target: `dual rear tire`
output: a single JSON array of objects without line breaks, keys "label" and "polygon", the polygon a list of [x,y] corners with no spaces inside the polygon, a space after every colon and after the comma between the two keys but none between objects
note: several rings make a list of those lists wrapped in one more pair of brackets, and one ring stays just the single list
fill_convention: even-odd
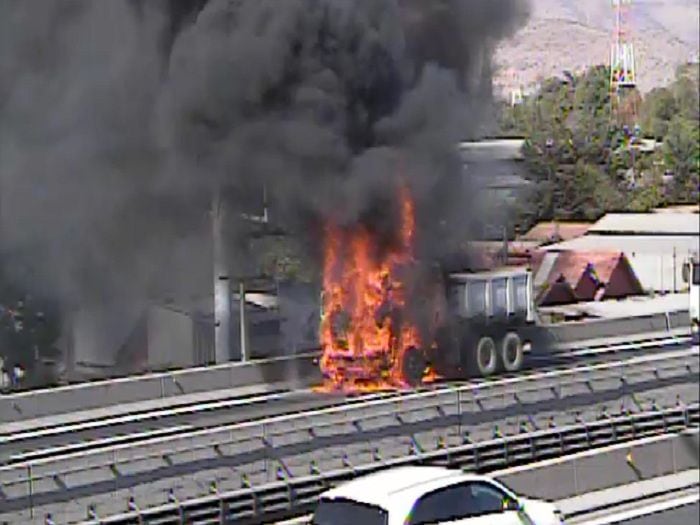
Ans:
[{"label": "dual rear tire", "polygon": [[477,343],[473,360],[474,362],[473,370],[475,374],[481,377],[490,377],[502,370],[509,373],[516,372],[522,368],[524,357],[522,341],[516,332],[507,332],[498,346],[491,336],[482,336]]},{"label": "dual rear tire", "polygon": [[[514,332],[508,332],[497,344],[491,336],[483,336],[478,339],[471,361],[471,367],[472,375],[485,378],[493,376],[501,372],[512,373],[519,371],[523,367],[524,355],[523,344],[519,335]],[[401,362],[401,374],[405,382],[410,386],[415,387],[421,384],[427,366],[427,362],[424,353],[417,348],[411,347],[404,352]]]}]

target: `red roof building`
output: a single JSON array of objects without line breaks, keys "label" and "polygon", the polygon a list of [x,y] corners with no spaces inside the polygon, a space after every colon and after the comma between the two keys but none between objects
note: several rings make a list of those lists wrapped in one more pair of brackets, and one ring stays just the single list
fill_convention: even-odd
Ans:
[{"label": "red roof building", "polygon": [[[620,252],[586,252],[565,251],[561,252],[551,252],[544,257],[540,257],[533,260],[536,264],[534,269],[537,299],[540,305],[557,305],[580,301],[589,301],[624,297],[643,294],[643,289],[624,254]],[[564,282],[572,290],[573,296],[563,289]]]}]

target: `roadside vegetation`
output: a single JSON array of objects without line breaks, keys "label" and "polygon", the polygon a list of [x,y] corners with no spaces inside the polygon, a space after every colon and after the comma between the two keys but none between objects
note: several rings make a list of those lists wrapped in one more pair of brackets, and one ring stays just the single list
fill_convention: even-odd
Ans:
[{"label": "roadside vegetation", "polygon": [[552,78],[544,81],[536,93],[527,97],[518,105],[501,104],[499,115],[502,135],[526,137],[525,154],[529,177],[534,184],[534,193],[521,205],[522,228],[526,228],[540,220],[594,220],[610,211],[644,211],[670,204],[697,203],[699,198],[700,135],[698,63],[678,68],[675,80],[668,86],[654,89],[643,97],[636,89],[624,93],[617,108],[613,104],[609,86],[609,68],[602,66],[593,67],[579,75],[566,74],[563,78]]}]

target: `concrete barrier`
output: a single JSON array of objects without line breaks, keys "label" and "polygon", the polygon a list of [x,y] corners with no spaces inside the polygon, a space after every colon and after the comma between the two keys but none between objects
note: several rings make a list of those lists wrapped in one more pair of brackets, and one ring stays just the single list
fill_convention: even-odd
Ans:
[{"label": "concrete barrier", "polygon": [[[283,383],[297,387],[306,387],[320,382],[321,378],[316,361],[317,353],[242,363],[234,363],[122,378],[0,396],[0,422],[11,422],[162,398],[172,399],[182,395],[244,387],[261,384],[276,384]],[[689,325],[688,312],[673,312],[669,314],[657,314],[648,316],[569,323],[549,326],[547,330],[549,342],[558,346],[575,345],[577,341],[632,336],[638,333],[642,339],[644,334],[662,332],[671,329]]]},{"label": "concrete barrier", "polygon": [[0,422],[11,422],[60,414],[163,398],[173,398],[187,394],[236,388],[262,384],[284,383],[293,386],[304,386],[319,382],[321,378],[316,361],[317,354],[306,354],[292,357],[187,369],[170,372],[107,380],[0,396]]},{"label": "concrete barrier", "polygon": [[[589,451],[569,456],[502,470],[489,474],[503,482],[517,493],[531,498],[555,501],[566,517],[586,515],[595,511],[624,503],[631,503],[624,498],[630,496],[642,499],[655,496],[668,491],[681,491],[698,484],[698,430],[677,434],[665,435]],[[275,525],[310,525],[312,516],[308,515],[283,521],[277,521]],[[611,492],[606,499],[602,496],[605,492]],[[632,489],[624,492],[623,487]]]},{"label": "concrete barrier", "polygon": [[698,468],[699,435],[697,430],[650,438],[631,443],[616,445],[600,450],[593,450],[554,460],[546,461],[495,473],[495,476],[515,491],[527,497],[559,500],[591,492],[620,486]]}]

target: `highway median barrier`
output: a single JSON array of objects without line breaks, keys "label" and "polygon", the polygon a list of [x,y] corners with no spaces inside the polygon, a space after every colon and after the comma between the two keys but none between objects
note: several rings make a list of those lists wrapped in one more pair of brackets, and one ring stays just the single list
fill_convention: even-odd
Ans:
[{"label": "highway median barrier", "polygon": [[[207,392],[222,391],[263,384],[302,388],[321,383],[321,376],[317,362],[319,355],[317,351],[298,355],[243,363],[239,362],[99,381],[0,396],[0,422],[7,423],[94,409],[120,406],[158,399],[174,403],[184,396]],[[588,340],[604,346],[606,339],[615,342],[632,342],[683,334],[686,330],[689,336],[690,319],[687,310],[636,317],[576,322],[547,326],[544,346],[550,346],[559,351],[580,347]]]}]

